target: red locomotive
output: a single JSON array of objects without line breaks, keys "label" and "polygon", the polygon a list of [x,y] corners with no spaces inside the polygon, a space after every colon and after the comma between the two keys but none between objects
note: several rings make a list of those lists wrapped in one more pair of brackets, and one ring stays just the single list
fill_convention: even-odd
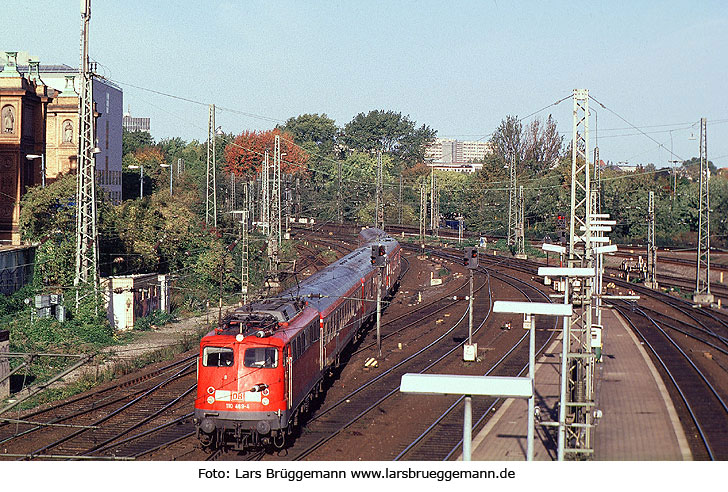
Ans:
[{"label": "red locomotive", "polygon": [[290,431],[298,422],[299,416],[307,411],[312,400],[323,391],[325,377],[333,367],[337,366],[342,352],[376,311],[377,255],[384,255],[385,265],[382,269],[382,286],[383,297],[392,293],[399,283],[401,249],[398,242],[377,229],[364,229],[360,235],[362,246],[278,296],[238,308],[215,329],[201,339],[198,365],[198,384],[194,415],[198,436],[203,445],[211,447],[228,447],[239,450],[261,446],[283,447]]}]

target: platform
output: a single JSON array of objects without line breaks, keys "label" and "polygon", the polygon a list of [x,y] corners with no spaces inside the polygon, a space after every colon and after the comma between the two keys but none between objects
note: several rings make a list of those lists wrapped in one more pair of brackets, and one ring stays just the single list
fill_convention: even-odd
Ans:
[{"label": "platform", "polygon": [[[602,411],[602,417],[596,421],[594,433],[594,460],[616,461],[621,460],[692,460],[683,430],[668,394],[658,373],[641,344],[624,323],[613,311],[606,308],[603,312],[603,337],[604,351],[601,363],[596,366],[596,407]],[[472,460],[503,461],[522,461],[526,460],[527,435],[527,399],[507,399],[479,434],[473,438]],[[560,338],[549,346],[536,365],[536,404],[544,421],[557,421],[557,405],[560,389],[560,363],[561,343]],[[557,454],[556,428],[537,425],[534,446],[534,459],[538,461],[556,460]]]}]

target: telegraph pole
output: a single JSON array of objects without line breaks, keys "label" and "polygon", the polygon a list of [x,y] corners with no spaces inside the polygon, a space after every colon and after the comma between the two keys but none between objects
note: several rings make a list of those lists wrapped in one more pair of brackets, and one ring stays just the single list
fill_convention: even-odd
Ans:
[{"label": "telegraph pole", "polygon": [[515,247],[517,240],[517,235],[516,231],[518,219],[518,207],[516,191],[516,149],[512,147],[511,152],[509,166],[509,175],[510,179],[509,184],[509,201],[508,226],[507,245],[510,247]]},{"label": "telegraph pole", "polygon": [[206,224],[217,228],[217,206],[216,183],[216,149],[215,145],[216,141],[215,135],[216,131],[215,120],[215,104],[209,105],[208,131],[207,152],[206,185]]},{"label": "telegraph pole", "polygon": [[95,126],[93,106],[93,78],[89,67],[88,48],[89,25],[91,13],[91,0],[85,0],[81,9],[81,46],[79,72],[81,91],[79,99],[79,140],[76,200],[77,206],[76,229],[76,264],[74,282],[76,289],[76,309],[78,310],[80,301],[78,287],[82,284],[93,284],[94,299],[98,299],[99,282],[98,259],[99,255],[98,242],[95,167]]},{"label": "telegraph pole", "polygon": [[696,284],[696,289],[693,296],[693,301],[698,304],[711,304],[715,301],[710,289],[710,215],[709,192],[710,173],[707,156],[707,122],[705,117],[700,119],[700,168],[699,191],[699,233],[697,253]]}]

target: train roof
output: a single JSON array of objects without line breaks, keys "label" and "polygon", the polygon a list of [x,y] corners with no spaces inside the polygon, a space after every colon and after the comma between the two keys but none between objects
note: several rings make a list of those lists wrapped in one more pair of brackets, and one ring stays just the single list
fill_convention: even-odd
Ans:
[{"label": "train roof", "polygon": [[324,311],[339,298],[343,296],[354,286],[355,282],[365,277],[374,270],[370,260],[371,252],[371,244],[381,244],[385,246],[388,255],[398,247],[398,242],[390,236],[379,236],[377,240],[355,250],[311,276],[302,282],[299,287],[294,287],[283,293],[282,298],[287,295],[304,297],[308,302],[320,312]]}]

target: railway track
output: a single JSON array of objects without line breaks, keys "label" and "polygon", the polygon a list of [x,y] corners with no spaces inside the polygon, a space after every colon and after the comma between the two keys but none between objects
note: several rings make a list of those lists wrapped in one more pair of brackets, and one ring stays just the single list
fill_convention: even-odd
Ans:
[{"label": "railway track", "polygon": [[667,315],[653,312],[649,313],[638,307],[630,306],[623,302],[617,302],[616,308],[642,340],[666,377],[666,381],[680,397],[672,399],[689,419],[680,419],[688,434],[692,452],[696,459],[724,460],[728,458],[728,407],[725,394],[711,382],[713,376],[702,370],[691,355],[676,338],[669,333],[668,322],[671,318]]},{"label": "railway track", "polygon": [[[459,397],[444,411],[418,436],[398,453],[394,460],[411,460],[442,461],[456,458],[462,445],[462,408],[464,397]],[[513,346],[481,376],[519,376],[528,370],[528,334],[526,331]],[[481,397],[472,400],[473,432],[477,433],[485,424],[502,399],[491,397]],[[538,289],[515,277],[497,272],[489,269],[491,275],[513,282],[521,283],[520,287],[510,284],[530,302],[542,298],[548,300],[548,296]],[[536,332],[537,355],[543,352],[554,336],[553,326],[546,319],[537,323]]]},{"label": "railway track", "polygon": [[[5,425],[0,429],[3,433],[2,444],[5,451],[0,458],[31,459],[71,459],[90,458],[96,450],[148,424],[165,413],[178,411],[185,403],[184,397],[194,386],[194,368],[196,355],[188,355],[154,370],[143,372],[140,376],[87,393],[23,416],[23,421],[32,423]],[[96,458],[119,457],[96,453]]]},{"label": "railway track", "polygon": [[[643,297],[639,304],[616,301],[612,304],[627,319],[632,328],[648,347],[671,393],[687,435],[691,436],[691,448],[696,459],[728,459],[725,448],[728,444],[728,411],[726,405],[728,398],[728,316],[721,312],[707,308],[696,309],[689,301],[658,291],[612,278],[618,286],[629,288]],[[511,267],[534,275],[538,264],[522,260],[510,260]]]}]

